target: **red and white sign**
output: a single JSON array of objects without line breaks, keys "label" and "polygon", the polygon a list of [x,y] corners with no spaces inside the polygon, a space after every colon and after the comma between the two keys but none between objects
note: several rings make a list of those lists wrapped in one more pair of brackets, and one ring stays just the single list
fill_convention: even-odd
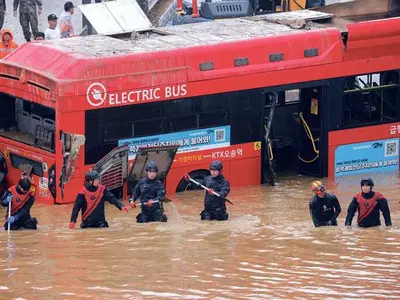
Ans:
[{"label": "red and white sign", "polygon": [[132,104],[145,101],[163,100],[173,98],[179,97],[183,97],[187,95],[187,85],[185,84],[152,88],[142,89],[127,91],[108,92],[106,88],[103,84],[97,82],[90,85],[87,90],[87,100],[90,105],[95,107],[104,105],[109,106],[113,106],[127,104]]}]

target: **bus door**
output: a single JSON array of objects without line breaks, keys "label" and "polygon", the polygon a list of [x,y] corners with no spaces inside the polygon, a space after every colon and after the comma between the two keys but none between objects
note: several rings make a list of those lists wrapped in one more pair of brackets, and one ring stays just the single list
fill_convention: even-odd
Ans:
[{"label": "bus door", "polygon": [[306,88],[301,89],[299,110],[298,114],[300,125],[299,146],[298,150],[299,168],[299,174],[322,177],[325,172],[323,172],[323,168],[324,154],[327,147],[327,141],[324,140],[323,129],[323,120],[325,116],[324,109],[325,94],[326,88],[321,86]]},{"label": "bus door", "polygon": [[117,198],[123,198],[123,187],[126,180],[128,176],[128,155],[129,149],[128,145],[123,145],[115,148],[108,153],[100,160],[94,165],[94,169],[100,174],[100,183],[105,186],[108,190],[112,191]]}]

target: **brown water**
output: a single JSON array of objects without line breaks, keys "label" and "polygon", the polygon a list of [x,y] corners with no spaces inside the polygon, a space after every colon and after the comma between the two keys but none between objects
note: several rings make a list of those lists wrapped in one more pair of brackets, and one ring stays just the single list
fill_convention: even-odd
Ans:
[{"label": "brown water", "polygon": [[308,206],[311,178],[294,177],[282,180],[277,187],[262,186],[234,190],[230,198],[236,205],[229,206],[230,220],[226,222],[201,222],[198,215],[202,208],[203,192],[197,191],[173,196],[174,202],[166,203],[166,211],[170,219],[168,223],[135,224],[136,209],[127,214],[111,206],[107,206],[107,214],[111,229],[68,230],[68,226],[72,205],[46,206],[36,205],[32,210],[32,215],[38,217],[40,228],[36,231],[12,232],[9,239],[6,231],[0,230],[0,299],[281,299],[400,299],[400,206],[399,201],[400,187],[397,178],[376,178],[378,188],[389,200],[393,226],[367,229],[345,228],[344,223],[347,207],[353,195],[359,190],[358,183],[359,178],[338,184],[328,184],[328,189],[337,193],[343,210],[339,218],[340,225],[336,227],[314,228],[309,216]]}]

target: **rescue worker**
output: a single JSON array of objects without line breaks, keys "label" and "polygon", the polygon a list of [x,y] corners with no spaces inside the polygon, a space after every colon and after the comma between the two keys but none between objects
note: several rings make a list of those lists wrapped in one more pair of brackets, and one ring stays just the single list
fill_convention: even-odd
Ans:
[{"label": "rescue worker", "polygon": [[[200,214],[202,220],[216,220],[221,221],[228,220],[229,215],[226,210],[225,198],[227,197],[230,191],[230,183],[226,180],[222,174],[223,165],[221,161],[217,160],[210,163],[210,170],[211,176],[207,176],[204,180],[202,184],[210,190],[206,192],[204,200],[204,210]],[[215,195],[214,192],[218,193],[221,197]]]},{"label": "rescue worker", "polygon": [[139,180],[133,191],[132,196],[129,202],[131,203],[131,207],[136,207],[135,202],[139,197],[141,204],[141,212],[137,215],[136,219],[138,223],[144,223],[156,221],[161,222],[167,222],[168,218],[164,213],[163,204],[162,202],[165,200],[165,189],[163,183],[157,179],[158,166],[154,161],[150,161],[145,165],[146,177]]},{"label": "rescue worker", "polygon": [[30,210],[35,202],[35,188],[31,184],[28,179],[20,179],[18,184],[11,187],[1,200],[1,206],[8,207],[11,201],[11,215],[8,219],[8,211],[7,209],[6,222],[4,226],[7,231],[8,223],[10,223],[10,230],[29,229],[36,230],[38,222],[36,218],[32,218],[30,214]]},{"label": "rescue worker", "polygon": [[351,226],[352,221],[356,211],[358,211],[357,223],[359,227],[368,227],[379,226],[381,225],[380,218],[380,210],[382,213],[387,227],[392,225],[391,221],[390,212],[387,200],[381,193],[373,191],[374,183],[371,178],[361,179],[361,192],[356,195],[353,199],[349,206],[347,215],[345,223],[346,226]]},{"label": "rescue worker", "polygon": [[100,184],[100,176],[98,172],[94,170],[91,170],[86,173],[84,186],[77,195],[72,212],[69,228],[74,230],[79,212],[81,209],[82,219],[81,228],[98,228],[109,227],[108,223],[105,219],[105,200],[114,205],[120,210],[128,212],[128,209],[104,186]]},{"label": "rescue worker", "polygon": [[34,179],[32,175],[33,167],[32,165],[27,164],[23,164],[19,166],[19,168],[21,171],[21,178],[19,179],[25,179],[25,178],[29,180],[32,186],[33,185],[35,188],[36,191],[36,186],[34,184]]},{"label": "rescue worker", "polygon": [[13,36],[10,30],[9,30],[5,28],[1,30],[0,40],[1,38],[0,45],[0,59],[2,59],[7,56],[7,55],[18,47],[18,45],[17,43],[13,41]]},{"label": "rescue worker", "polygon": [[22,27],[24,36],[27,42],[31,42],[31,37],[30,26],[33,33],[38,32],[38,14],[40,15],[42,12],[42,0],[14,0],[13,2],[14,16],[17,17],[17,10],[19,6],[19,11],[20,23]]},{"label": "rescue worker", "polygon": [[337,226],[337,218],[341,211],[341,207],[339,202],[336,196],[332,194],[327,193],[321,181],[314,181],[312,184],[312,190],[315,194],[313,198],[309,201],[309,209],[311,217],[315,227],[326,226]]}]

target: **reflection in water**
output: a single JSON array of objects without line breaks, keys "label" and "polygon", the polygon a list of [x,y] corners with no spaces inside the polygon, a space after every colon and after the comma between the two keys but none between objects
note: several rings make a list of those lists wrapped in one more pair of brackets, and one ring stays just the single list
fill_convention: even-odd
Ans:
[{"label": "reflection in water", "polygon": [[364,299],[400,299],[400,223],[398,194],[400,189],[397,178],[376,177],[376,185],[389,201],[394,226],[365,229],[344,227],[344,220],[348,204],[359,188],[359,178],[346,179],[337,184],[327,183],[328,190],[336,192],[342,207],[338,227],[314,228],[308,212],[308,202],[312,195],[310,189],[312,178],[295,177],[282,180],[277,187],[262,186],[234,190],[230,197],[236,205],[228,207],[231,219],[227,222],[201,222],[199,214],[202,209],[203,192],[197,191],[173,196],[174,201],[165,205],[169,223],[135,224],[136,210],[131,210],[128,215],[112,209],[107,210],[110,229],[69,230],[68,225],[72,206],[35,206],[31,213],[39,219],[39,230],[35,232],[28,231],[12,232],[9,241],[7,231],[0,231],[0,299],[167,299],[288,299],[337,299],[341,298]]}]

